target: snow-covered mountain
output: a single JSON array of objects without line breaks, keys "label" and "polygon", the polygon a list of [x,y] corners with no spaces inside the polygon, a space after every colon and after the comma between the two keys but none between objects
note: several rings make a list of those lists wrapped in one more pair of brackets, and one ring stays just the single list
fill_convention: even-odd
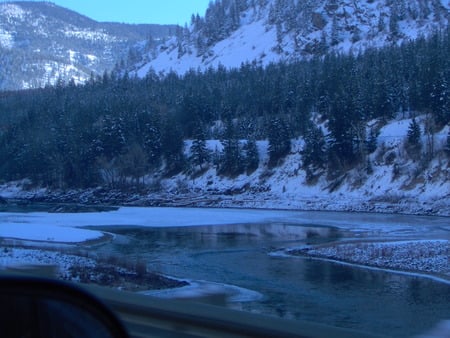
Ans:
[{"label": "snow-covered mountain", "polygon": [[238,67],[243,63],[247,62],[265,65],[274,62],[296,60],[324,54],[330,51],[357,53],[371,47],[378,47],[413,39],[448,26],[450,15],[450,0],[366,0],[362,1],[346,0],[222,0],[211,2],[204,17],[192,16],[191,26],[178,31],[177,35],[159,48],[157,53],[153,52],[145,55],[146,61],[137,64],[133,70],[141,77],[145,76],[152,67],[157,73],[166,73],[171,70],[182,74],[191,69],[201,70],[222,65],[228,68]]},{"label": "snow-covered mountain", "polygon": [[211,2],[204,16],[193,15],[190,26],[183,29],[176,26],[144,25],[131,25],[112,23],[100,23],[74,12],[47,2],[34,1],[0,2],[0,90],[42,87],[48,83],[53,84],[59,79],[67,80],[72,79],[79,83],[88,79],[91,73],[98,74],[109,71],[124,59],[120,69],[126,69],[142,77],[151,69],[163,74],[173,70],[182,74],[191,69],[205,69],[222,65],[226,67],[237,67],[246,62],[266,65],[272,62],[297,60],[323,54],[332,51],[356,53],[367,48],[399,43],[447,27],[450,16],[450,0],[366,0],[362,1],[340,0],[301,1],[297,0],[219,0]]},{"label": "snow-covered mountain", "polygon": [[[91,73],[100,75],[105,71],[111,71],[117,62],[133,57],[133,50],[129,52],[131,48],[139,48],[141,53],[148,48],[153,48],[150,43],[170,36],[170,31],[175,31],[175,26],[145,25],[132,25],[113,23],[100,23],[69,10],[55,5],[49,2],[22,1],[18,2],[0,2],[0,90],[11,89],[36,88],[55,83],[58,79],[67,80],[72,79],[76,82],[82,82],[89,78]],[[144,45],[141,41],[148,41]]]}]

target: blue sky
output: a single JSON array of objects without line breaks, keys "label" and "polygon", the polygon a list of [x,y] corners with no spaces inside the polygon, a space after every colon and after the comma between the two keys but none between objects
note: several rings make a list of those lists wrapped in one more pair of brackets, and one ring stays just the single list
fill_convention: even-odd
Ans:
[{"label": "blue sky", "polygon": [[132,23],[176,24],[183,25],[190,22],[191,14],[198,13],[203,17],[210,0],[123,0],[118,1],[112,0],[50,0],[56,4],[74,10],[95,20],[100,21],[106,21]]}]

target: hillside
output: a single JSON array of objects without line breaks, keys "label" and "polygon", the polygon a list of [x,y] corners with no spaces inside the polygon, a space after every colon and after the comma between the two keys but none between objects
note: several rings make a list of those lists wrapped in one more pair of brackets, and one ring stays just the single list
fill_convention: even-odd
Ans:
[{"label": "hillside", "polygon": [[182,75],[190,69],[203,70],[221,65],[227,68],[238,67],[247,62],[265,66],[273,62],[298,60],[332,52],[351,52],[356,54],[369,48],[397,44],[422,36],[428,36],[431,32],[448,27],[450,4],[449,0],[422,0],[404,1],[375,0],[365,1],[338,0],[304,1],[288,0],[228,0],[211,3],[204,17],[192,16],[191,27],[186,27],[157,51],[144,55],[144,61],[136,64],[132,69],[140,76],[145,76],[151,68],[158,73],[166,73],[172,70]]},{"label": "hillside", "polygon": [[247,206],[418,212],[440,214],[448,213],[449,193],[450,117],[449,62],[450,34],[449,29],[402,45],[370,50],[356,57],[349,55],[330,55],[321,59],[272,65],[267,67],[246,65],[238,70],[217,69],[204,72],[189,72],[184,77],[172,73],[165,77],[153,76],[140,78],[104,76],[81,86],[60,86],[17,92],[1,93],[0,99],[0,163],[1,182],[28,182],[22,188],[32,190],[31,197],[35,196],[35,189],[45,189],[44,200],[73,201],[79,198],[84,202],[139,203],[146,205],[186,205]]},{"label": "hillside", "polygon": [[[446,139],[450,132],[450,127],[446,127],[436,133],[434,140],[435,146],[435,157],[425,164],[413,161],[406,153],[405,143],[411,119],[396,119],[385,125],[380,131],[378,148],[368,157],[373,164],[370,174],[365,168],[356,168],[333,180],[328,179],[325,174],[319,175],[315,182],[309,182],[305,172],[302,168],[302,160],[301,150],[304,144],[304,139],[295,139],[290,153],[279,167],[271,168],[268,164],[269,158],[267,141],[258,141],[259,163],[257,169],[249,175],[245,173],[233,178],[218,175],[217,167],[210,166],[194,174],[185,172],[169,177],[155,173],[145,178],[147,188],[133,193],[111,189],[98,188],[78,190],[68,190],[31,188],[29,180],[11,182],[0,185],[0,197],[25,199],[37,201],[83,203],[92,204],[107,203],[131,205],[260,208],[277,209],[376,212],[450,216],[450,161],[446,153]],[[208,140],[207,145],[211,152],[223,149],[219,140]],[[185,141],[185,157],[191,156],[192,141]],[[418,118],[421,129],[425,127],[426,115]],[[421,140],[426,143],[426,136]]]},{"label": "hillside", "polygon": [[112,71],[115,65],[123,60],[127,62],[137,62],[136,50],[144,51],[153,48],[157,42],[170,36],[170,32],[175,30],[175,26],[145,25],[133,25],[114,23],[100,23],[67,9],[55,5],[50,2],[23,1],[19,2],[0,2],[0,90],[22,89],[43,87],[48,84],[55,84],[59,78],[64,81],[73,79],[75,83],[83,83],[92,75],[102,75],[104,71]]},{"label": "hillside", "polygon": [[[450,215],[450,162],[445,150],[450,127],[446,127],[436,133],[433,140],[435,155],[432,159],[416,162],[408,156],[405,144],[411,119],[398,118],[391,121],[381,128],[377,141],[378,145],[372,154],[368,155],[368,163],[371,163],[370,169],[364,166],[352,169],[335,178],[330,178],[325,172],[321,172],[311,181],[303,167],[304,159],[302,152],[306,141],[301,138],[292,141],[291,151],[279,167],[271,168],[269,164],[268,141],[258,141],[258,148],[260,161],[257,170],[250,175],[242,174],[235,178],[229,178],[218,176],[215,168],[211,168],[199,176],[182,175],[162,182],[163,188],[176,196],[181,190],[196,194],[195,202],[230,207],[234,206],[245,207],[311,210],[389,212]],[[426,116],[422,116],[417,119],[423,132],[426,122]],[[213,152],[217,147],[217,142],[210,141],[209,147]],[[424,135],[422,139],[423,145],[428,142]],[[421,154],[426,159],[426,153]],[[184,201],[188,203],[189,197]]]}]

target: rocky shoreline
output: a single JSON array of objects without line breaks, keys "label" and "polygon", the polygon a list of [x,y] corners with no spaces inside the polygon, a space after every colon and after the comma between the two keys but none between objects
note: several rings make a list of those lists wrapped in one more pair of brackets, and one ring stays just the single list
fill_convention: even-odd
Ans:
[{"label": "rocky shoreline", "polygon": [[292,210],[307,211],[330,211],[384,213],[450,217],[450,194],[448,198],[430,199],[426,201],[420,201],[416,198],[392,195],[386,196],[375,196],[364,198],[356,198],[349,196],[302,196],[286,194],[283,198],[270,192],[259,192],[240,190],[234,190],[206,192],[174,192],[158,193],[145,191],[131,192],[101,188],[64,191],[58,190],[21,191],[7,198],[3,197],[3,209],[12,204],[17,204],[23,207],[37,203],[54,204],[53,212],[92,212],[113,210],[119,206],[160,207],[189,207],[212,208],[242,208]]}]

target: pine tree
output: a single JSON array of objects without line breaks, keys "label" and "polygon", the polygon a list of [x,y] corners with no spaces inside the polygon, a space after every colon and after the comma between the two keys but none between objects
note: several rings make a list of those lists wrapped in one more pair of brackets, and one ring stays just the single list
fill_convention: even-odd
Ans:
[{"label": "pine tree", "polygon": [[377,132],[373,129],[371,129],[369,135],[369,136],[366,142],[366,149],[368,154],[372,154],[377,148],[377,140],[379,133],[380,132]]},{"label": "pine tree", "polygon": [[198,127],[195,133],[195,138],[193,141],[190,151],[191,151],[191,155],[190,159],[192,164],[195,166],[199,166],[201,171],[203,164],[209,161],[210,155],[209,151],[206,145],[205,135],[201,127]]},{"label": "pine tree", "polygon": [[349,90],[345,90],[341,88],[342,92],[330,103],[330,114],[328,128],[330,132],[327,136],[328,138],[327,142],[329,145],[329,164],[328,169],[332,175],[340,175],[342,172],[355,165],[358,158],[358,151],[361,140],[358,136],[358,127],[361,123],[361,116],[355,113],[355,108],[352,103],[352,95],[356,95]]},{"label": "pine tree", "polygon": [[221,159],[219,167],[219,174],[231,177],[235,177],[242,173],[245,168],[238,139],[237,139],[233,124],[230,120],[226,123],[225,137],[222,142],[223,146],[223,151],[221,155]]},{"label": "pine tree", "polygon": [[399,20],[399,15],[397,6],[396,6],[394,2],[394,6],[391,7],[391,13],[389,21],[389,25],[390,33],[391,37],[395,40],[399,37],[399,28],[398,24]]},{"label": "pine tree", "polygon": [[305,144],[302,151],[302,156],[303,168],[313,171],[324,168],[326,163],[326,146],[325,137],[322,130],[319,127],[311,126],[305,137]]},{"label": "pine tree", "polygon": [[94,146],[96,150],[98,157],[102,155],[109,159],[113,158],[121,153],[126,144],[125,130],[125,122],[122,118],[118,117],[113,117],[110,115],[104,116],[101,121],[101,129],[99,132],[98,137],[94,142]]},{"label": "pine tree", "polygon": [[333,46],[337,45],[340,41],[339,40],[339,27],[338,20],[336,14],[333,17],[331,29],[331,45]]},{"label": "pine tree", "polygon": [[367,157],[366,172],[369,175],[373,174],[373,168],[372,164],[369,157],[368,159]]},{"label": "pine tree", "polygon": [[161,129],[160,124],[157,117],[153,117],[150,121],[146,121],[142,136],[143,138],[143,146],[147,156],[149,164],[152,169],[156,169],[161,163],[162,150]]},{"label": "pine tree", "polygon": [[278,53],[281,53],[283,50],[282,46],[283,38],[283,27],[281,22],[277,22],[276,25],[276,32],[277,42],[277,46],[276,48]]},{"label": "pine tree", "polygon": [[184,144],[183,135],[181,129],[175,121],[167,119],[164,123],[162,130],[161,137],[161,147],[163,156],[166,161],[166,171],[168,175],[175,174],[180,172],[184,163],[184,155],[183,150]]},{"label": "pine tree", "polygon": [[420,152],[422,147],[421,138],[421,132],[420,127],[415,118],[413,118],[409,126],[406,139],[406,149],[411,158],[415,160],[417,160],[420,156]]},{"label": "pine tree", "polygon": [[415,118],[413,118],[409,126],[407,134],[407,143],[414,146],[420,144],[420,142],[421,132],[420,127]]},{"label": "pine tree", "polygon": [[272,166],[276,166],[279,160],[283,158],[290,152],[291,148],[291,142],[288,128],[286,124],[282,119],[278,118],[273,118],[268,128],[269,150],[268,148],[270,158],[269,163]]},{"label": "pine tree", "polygon": [[243,150],[244,150],[245,154],[245,167],[247,174],[248,175],[252,173],[258,168],[259,164],[259,156],[257,147],[256,142],[254,139],[249,139],[246,143]]},{"label": "pine tree", "polygon": [[378,30],[379,32],[383,32],[385,29],[385,24],[384,19],[382,13],[380,13],[378,23]]},{"label": "pine tree", "polygon": [[432,87],[432,91],[430,95],[430,107],[436,117],[436,121],[440,126],[444,125],[450,121],[450,90],[449,81],[443,73],[440,73],[435,81],[433,81]]}]

